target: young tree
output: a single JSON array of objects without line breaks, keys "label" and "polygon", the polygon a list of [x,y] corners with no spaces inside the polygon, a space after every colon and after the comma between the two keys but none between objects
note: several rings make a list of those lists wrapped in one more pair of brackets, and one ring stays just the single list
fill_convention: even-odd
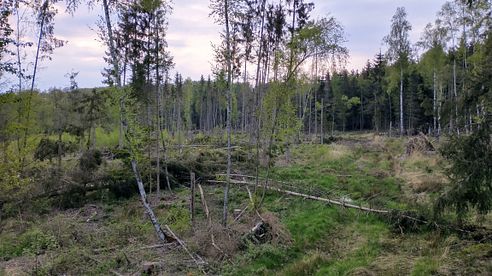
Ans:
[{"label": "young tree", "polygon": [[223,222],[223,226],[227,227],[228,203],[228,196],[230,183],[231,165],[231,127],[232,121],[231,112],[232,104],[231,85],[232,87],[233,61],[234,57],[232,55],[231,44],[232,44],[230,31],[231,27],[231,23],[230,18],[232,13],[231,12],[235,7],[231,5],[230,0],[212,0],[211,3],[212,14],[215,15],[217,22],[225,26],[225,33],[224,38],[226,46],[225,53],[225,57],[227,77],[227,92],[226,90],[227,99],[227,165],[226,184],[224,192]]},{"label": "young tree", "polygon": [[440,106],[443,87],[444,70],[446,63],[446,55],[444,51],[445,47],[446,29],[441,26],[440,20],[436,20],[436,25],[428,24],[425,29],[420,42],[417,44],[427,51],[423,55],[419,64],[421,70],[428,79],[432,79],[432,88],[433,94],[432,105],[433,127],[433,133],[439,137],[441,130],[441,110]]},{"label": "young tree", "polygon": [[[137,161],[138,153],[136,146],[136,141],[134,135],[137,133],[131,130],[128,121],[128,116],[125,101],[125,95],[121,95],[119,100],[120,104],[120,123],[127,141],[130,154],[130,162],[136,179],[140,194],[142,203],[151,221],[160,240],[164,242],[169,239],[169,235],[163,231],[154,213],[147,200],[147,196],[144,187]],[[111,21],[110,12],[110,6],[107,0],[103,0],[103,8],[105,16],[104,17],[106,28],[104,33],[105,35],[105,41],[108,46],[110,55],[109,62],[112,66],[111,75],[113,77],[117,92],[121,92],[123,88],[121,80],[120,61],[121,61],[116,48],[115,38]]]},{"label": "young tree", "polygon": [[412,28],[407,18],[407,13],[404,7],[398,7],[395,14],[392,19],[391,30],[389,35],[384,38],[384,41],[388,46],[387,56],[395,65],[399,67],[400,71],[400,135],[404,135],[404,119],[403,100],[404,86],[403,88],[404,80],[404,70],[407,65],[409,59],[411,48],[410,49],[409,33]]}]

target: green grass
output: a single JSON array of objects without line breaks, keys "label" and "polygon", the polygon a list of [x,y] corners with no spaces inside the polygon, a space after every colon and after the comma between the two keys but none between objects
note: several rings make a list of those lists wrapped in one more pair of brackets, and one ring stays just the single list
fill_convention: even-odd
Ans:
[{"label": "green grass", "polygon": [[[288,229],[293,242],[287,247],[258,246],[247,249],[247,254],[239,258],[237,268],[229,268],[225,270],[232,275],[251,275],[255,274],[266,275],[346,275],[370,270],[377,257],[385,252],[384,241],[391,235],[390,226],[380,218],[355,211],[332,206],[319,202],[284,196],[268,192],[265,201],[265,209],[274,212]],[[392,151],[403,151],[403,142],[398,139],[391,139],[384,144],[388,147],[388,152],[374,150],[362,147],[350,148],[338,145],[302,145],[294,147],[291,152],[293,162],[272,169],[272,178],[290,183],[302,191],[321,191],[327,197],[349,196],[354,202],[366,205],[404,209],[408,207],[402,197],[401,182],[389,173],[378,174],[392,170],[393,162],[390,157],[398,154]],[[414,271],[432,271],[436,267],[433,262],[418,261]]]},{"label": "green grass", "polygon": [[338,210],[333,207],[326,206],[326,204],[315,202],[305,202],[299,201],[293,206],[289,206],[289,216],[285,218],[285,223],[293,238],[295,245],[300,248],[308,247],[325,237],[334,229],[334,227],[340,223],[339,219]]},{"label": "green grass", "polygon": [[413,270],[411,273],[412,276],[432,275],[437,273],[439,266],[438,260],[437,262],[435,258],[434,258],[430,256],[426,256],[419,259],[417,261],[414,265]]},{"label": "green grass", "polygon": [[[278,180],[292,183],[303,191],[315,190],[324,193],[324,196],[347,197],[359,203],[370,203],[366,201],[370,199],[371,205],[384,207],[390,204],[395,207],[400,202],[401,192],[398,180],[388,174],[381,177],[375,177],[373,172],[384,171],[388,171],[391,163],[386,158],[382,158],[376,153],[371,152],[366,149],[358,148],[351,150],[344,146],[330,145],[301,145],[296,147],[292,151],[292,158],[297,161],[291,165],[272,169],[272,178]],[[359,165],[362,157],[364,158],[363,165]]]},{"label": "green grass", "polygon": [[[283,195],[269,191],[266,195],[262,211],[277,218],[272,222],[281,224],[279,229],[288,233],[285,243],[275,242],[258,245],[248,244],[234,255],[230,264],[209,259],[219,275],[362,275],[369,274],[382,275],[396,273],[416,275],[428,275],[442,272],[444,266],[452,262],[462,261],[472,267],[476,260],[485,262],[492,250],[489,245],[464,245],[457,239],[446,242],[437,234],[426,232],[398,234],[393,232],[391,226],[383,219],[377,216],[297,197]],[[154,229],[143,212],[137,197],[126,200],[109,199],[99,203],[98,212],[102,214],[95,223],[97,228],[80,215],[81,219],[69,211],[56,213],[36,220],[36,224],[25,224],[21,230],[0,232],[0,261],[22,256],[28,258],[42,251],[50,256],[37,271],[39,275],[62,274],[106,275],[113,269],[123,272],[134,271],[136,265],[146,261],[165,258],[160,253],[139,251],[129,257],[135,261],[129,265],[122,252],[156,243]],[[395,159],[403,150],[403,139],[391,139],[380,143],[386,148],[380,151],[370,147],[338,145],[299,145],[292,148],[290,161],[272,169],[272,178],[294,184],[292,189],[336,199],[343,196],[352,199],[355,203],[373,207],[409,209],[401,188],[405,183],[392,172]],[[189,189],[173,189],[173,202],[153,206],[160,223],[169,225],[183,240],[192,239],[188,206]],[[219,217],[223,199],[223,186],[208,190],[207,199],[214,218]],[[232,187],[229,200],[231,208],[243,207],[250,202],[245,190]],[[97,129],[97,147],[113,147],[118,141],[117,129],[109,133]],[[415,157],[403,164],[402,170],[428,170],[429,174],[435,172],[426,168],[428,164]],[[97,255],[97,262],[90,258],[95,249],[114,248]],[[200,198],[197,193],[197,217],[203,219],[203,211],[199,206]],[[190,250],[196,250],[194,243],[190,242]],[[485,271],[483,263],[477,272]],[[244,225],[246,233],[251,225]],[[240,239],[245,231],[236,236]],[[222,155],[217,154],[217,159],[222,159]]]},{"label": "green grass", "polygon": [[[379,238],[389,232],[386,225],[378,218],[371,215],[362,215],[355,211],[341,209],[318,202],[293,198],[278,200],[278,196],[268,195],[265,201],[265,208],[274,211],[278,214],[290,233],[293,243],[288,247],[265,245],[248,247],[246,254],[239,258],[239,264],[235,268],[227,267],[226,274],[234,275],[251,275],[255,274],[266,275],[276,274],[281,275],[309,275],[317,273],[321,275],[335,275],[368,265],[377,255],[380,249]],[[344,245],[346,239],[360,241],[355,250]],[[348,256],[337,256],[337,250],[348,250]]]},{"label": "green grass", "polygon": [[322,265],[317,272],[316,275],[346,275],[358,269],[364,269],[369,266],[374,259],[381,253],[381,238],[385,236],[388,232],[387,226],[383,223],[374,219],[363,219],[351,223],[348,228],[348,232],[352,232],[348,239],[341,242],[351,243],[350,239],[355,242],[350,247],[342,248],[346,255],[343,253],[337,258]]}]

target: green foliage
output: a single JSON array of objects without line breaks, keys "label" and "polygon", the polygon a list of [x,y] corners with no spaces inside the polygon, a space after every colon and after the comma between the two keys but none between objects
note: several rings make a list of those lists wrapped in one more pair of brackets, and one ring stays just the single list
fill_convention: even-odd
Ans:
[{"label": "green foliage", "polygon": [[14,257],[26,255],[37,255],[42,253],[47,250],[51,250],[55,249],[59,247],[58,242],[54,236],[41,230],[37,228],[33,228],[17,237],[13,237],[13,236],[8,239],[3,239],[0,242],[0,259],[8,260]]},{"label": "green foliage", "polygon": [[109,131],[106,130],[102,128],[98,127],[95,132],[96,136],[96,141],[97,147],[108,148],[112,148],[118,145],[119,133],[119,129],[115,127]]},{"label": "green foliage", "polygon": [[51,161],[52,158],[59,156],[63,156],[67,153],[72,153],[76,151],[78,147],[75,143],[71,142],[57,141],[53,141],[46,138],[42,138],[39,143],[34,154],[34,158],[38,160],[43,161],[47,159]]},{"label": "green foliage", "polygon": [[109,191],[111,195],[118,199],[130,198],[131,197],[138,193],[138,189],[135,183],[134,175],[125,167],[119,168],[108,171],[105,179],[104,180],[105,183],[108,183],[109,187]]},{"label": "green foliage", "polygon": [[264,98],[262,105],[262,117],[263,127],[262,132],[268,141],[273,133],[274,141],[281,143],[288,143],[292,138],[300,129],[301,124],[300,123],[296,116],[296,111],[290,99],[290,97],[294,95],[294,90],[291,85],[275,82],[270,84],[269,88]]},{"label": "green foliage", "polygon": [[97,150],[86,150],[82,155],[79,160],[79,166],[82,171],[87,173],[91,173],[97,169],[102,163],[102,155],[101,151]]},{"label": "green foliage", "polygon": [[492,148],[491,127],[488,123],[487,125],[482,125],[480,129],[468,136],[452,137],[449,143],[441,149],[443,156],[452,164],[448,170],[452,185],[448,191],[440,197],[436,204],[436,211],[438,214],[449,208],[456,212],[459,218],[463,218],[471,209],[475,209],[481,214],[486,214],[492,210]]},{"label": "green foliage", "polygon": [[168,224],[171,228],[179,233],[182,233],[190,228],[190,215],[188,209],[183,207],[172,206],[172,207],[166,209],[163,216],[160,216],[160,221],[164,224]]},{"label": "green foliage", "polygon": [[29,190],[29,185],[33,183],[33,179],[28,177],[21,176],[23,165],[22,160],[18,158],[18,152],[13,149],[13,147],[9,147],[4,153],[5,160],[0,161],[0,202],[3,201],[15,199],[23,196]]}]

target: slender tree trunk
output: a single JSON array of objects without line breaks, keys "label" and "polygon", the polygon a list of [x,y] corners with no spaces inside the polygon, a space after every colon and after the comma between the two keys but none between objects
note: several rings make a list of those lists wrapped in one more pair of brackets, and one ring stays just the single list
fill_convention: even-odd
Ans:
[{"label": "slender tree trunk", "polygon": [[277,106],[278,101],[276,101],[275,108],[274,106],[272,117],[272,126],[268,144],[268,153],[267,168],[266,177],[264,183],[263,189],[260,202],[259,203],[256,207],[258,209],[262,206],[268,187],[270,177],[271,167],[271,162],[272,150],[275,132],[276,132],[277,118],[278,113]]},{"label": "slender tree trunk", "polygon": [[156,130],[157,134],[156,145],[156,192],[158,196],[159,198],[160,196],[160,167],[161,169],[160,160],[160,156],[161,152],[160,150],[161,130],[160,109],[160,87],[158,84],[156,89],[157,95],[157,107]]},{"label": "slender tree trunk", "polygon": [[[135,159],[135,154],[133,151],[132,145],[130,145],[131,166],[134,173],[141,198],[141,201],[152,223],[159,238],[162,242],[166,242],[169,240],[173,240],[169,236],[165,234],[161,228],[153,211],[147,201],[147,197],[145,191],[142,179],[140,173],[138,169],[138,165]],[[105,15],[110,52],[112,65],[113,65],[114,73],[116,80],[117,88],[121,90],[121,81],[119,67],[116,53],[116,49],[114,45],[114,40],[111,23],[110,19],[109,12],[108,0],[103,0],[103,7]],[[120,101],[121,123],[123,126],[125,135],[129,135],[127,129],[128,127],[125,110],[124,98],[121,96]]]},{"label": "slender tree trunk", "polygon": [[404,124],[403,107],[403,68],[404,67],[400,66],[400,135],[404,135]]},{"label": "slender tree trunk", "polygon": [[391,97],[392,96],[388,95],[389,101],[389,137],[393,136],[392,135],[392,102]]},{"label": "slender tree trunk", "polygon": [[246,127],[246,101],[247,87],[248,89],[247,82],[247,58],[245,58],[244,65],[244,80],[243,87],[244,87],[242,95],[242,109],[241,113],[242,117],[241,128],[242,132],[244,132]]},{"label": "slender tree trunk", "polygon": [[231,167],[231,125],[232,119],[231,115],[232,101],[231,89],[232,77],[232,56],[230,36],[229,23],[229,0],[224,0],[224,8],[225,22],[226,36],[227,58],[227,117],[227,170],[226,183],[224,193],[223,221],[223,226],[227,227],[228,207],[228,201],[230,181]]},{"label": "slender tree trunk", "polygon": [[48,9],[49,5],[49,1],[47,0],[46,0],[43,5],[41,9],[41,16],[40,31],[38,39],[38,45],[37,45],[35,61],[34,65],[32,78],[31,87],[30,91],[32,92],[34,89],[35,82],[38,64],[40,51],[41,47],[41,42],[44,35],[44,28],[46,13]]},{"label": "slender tree trunk", "polygon": [[436,75],[436,71],[434,67],[433,76],[433,130],[434,134],[436,134],[437,128],[437,119],[436,115],[437,109],[437,91],[436,87],[437,83],[436,79],[437,79]]},{"label": "slender tree trunk", "polygon": [[[40,30],[38,38],[38,42],[36,52],[34,65],[31,86],[30,91],[28,95],[26,107],[26,113],[24,129],[23,146],[22,148],[25,150],[27,146],[27,143],[29,131],[29,126],[31,111],[31,105],[34,89],[37,71],[42,39],[44,35],[44,28],[46,15],[49,5],[49,1],[47,0],[43,3],[41,10],[41,15]],[[23,169],[25,161],[24,153],[22,153],[21,158],[21,169]]]},{"label": "slender tree trunk", "polygon": [[61,169],[62,155],[62,131],[58,131],[58,141],[57,150],[58,160],[57,165],[58,169],[58,173],[61,173]]},{"label": "slender tree trunk", "polygon": [[194,230],[195,218],[195,173],[191,172],[190,173],[190,209],[191,225]]},{"label": "slender tree trunk", "polygon": [[169,191],[172,191],[169,176],[168,169],[167,162],[168,164],[167,149],[164,138],[161,135],[162,149],[164,161],[163,159],[164,167],[164,169],[166,181],[167,187]]},{"label": "slender tree trunk", "polygon": [[332,104],[332,117],[331,132],[331,136],[334,137],[335,121],[335,110],[334,101]]},{"label": "slender tree trunk", "polygon": [[457,90],[457,84],[456,65],[456,58],[453,58],[453,91],[454,101],[455,111],[454,118],[455,122],[454,124],[453,119],[451,116],[450,121],[450,127],[452,131],[454,127],[453,127],[455,124],[457,132],[458,130],[458,109],[457,104],[458,99]]},{"label": "slender tree trunk", "polygon": [[20,39],[21,33],[20,26],[21,20],[19,6],[17,6],[16,9],[17,28],[16,37],[16,42],[17,62],[17,67],[18,73],[17,71],[18,79],[18,92],[22,92],[22,79],[23,81],[22,69],[21,56],[20,49],[21,45]]},{"label": "slender tree trunk", "polygon": [[438,99],[437,110],[437,125],[438,123],[437,134],[438,138],[440,137],[441,133],[441,104],[442,90],[442,86],[440,86],[439,91]]},{"label": "slender tree trunk", "polygon": [[155,41],[156,53],[156,65],[155,69],[156,79],[156,116],[157,114],[156,123],[156,130],[157,134],[156,145],[156,190],[158,198],[160,197],[160,170],[161,166],[160,161],[160,153],[161,127],[161,106],[160,83],[160,67],[159,46],[160,48],[159,41],[159,28],[157,25],[157,15],[154,18],[154,25],[156,33]]},{"label": "slender tree trunk", "polygon": [[360,89],[360,94],[361,110],[359,126],[359,130],[362,131],[364,127],[364,103],[362,89]]},{"label": "slender tree trunk", "polygon": [[376,130],[376,133],[379,133],[380,115],[379,117],[378,108],[378,104],[376,92],[373,93],[374,99],[374,120],[373,118],[374,122],[374,126]]},{"label": "slender tree trunk", "polygon": [[[312,99],[310,95],[309,100],[309,105],[308,122],[308,135],[310,140],[311,138],[312,131],[311,129],[312,125],[311,121],[312,115]],[[310,93],[311,95],[311,92]]]},{"label": "slender tree trunk", "polygon": [[320,144],[323,144],[324,142],[324,110],[324,100],[322,97],[321,102],[321,114],[320,131]]},{"label": "slender tree trunk", "polygon": [[260,37],[257,65],[256,69],[255,86],[256,91],[255,96],[255,103],[254,118],[255,126],[256,146],[255,144],[256,153],[255,166],[256,184],[254,192],[256,194],[259,183],[259,176],[260,158],[261,120],[260,111],[261,113],[261,94],[260,79],[261,59],[263,52],[264,29],[266,10],[265,11],[266,4],[266,0],[263,0],[261,8],[261,23],[259,33],[259,39]]},{"label": "slender tree trunk", "polygon": [[315,83],[314,96],[314,102],[315,100],[314,107],[314,113],[315,111],[314,118],[314,132],[315,138],[317,141],[318,129],[317,130],[318,123],[318,118],[317,101],[318,82],[318,71],[317,73],[318,67],[318,58],[317,53],[316,51],[315,58],[315,74],[314,79]]},{"label": "slender tree trunk", "polygon": [[135,160],[131,160],[131,163],[133,171],[136,177],[137,182],[141,198],[141,202],[142,202],[146,212],[148,214],[152,224],[161,242],[166,242],[170,239],[162,229],[154,213],[147,200],[147,198],[142,179],[139,172],[137,163]]}]

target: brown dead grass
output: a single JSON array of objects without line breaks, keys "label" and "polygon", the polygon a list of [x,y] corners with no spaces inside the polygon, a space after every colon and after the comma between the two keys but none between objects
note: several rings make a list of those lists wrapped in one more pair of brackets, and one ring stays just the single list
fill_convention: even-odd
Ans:
[{"label": "brown dead grass", "polygon": [[444,172],[443,163],[440,156],[436,154],[427,154],[419,152],[415,152],[410,155],[402,157],[400,163],[400,173],[396,175],[403,180],[404,184],[402,188],[405,193],[406,197],[415,202],[424,204],[430,202],[429,194],[440,192],[448,185],[449,181]]}]

